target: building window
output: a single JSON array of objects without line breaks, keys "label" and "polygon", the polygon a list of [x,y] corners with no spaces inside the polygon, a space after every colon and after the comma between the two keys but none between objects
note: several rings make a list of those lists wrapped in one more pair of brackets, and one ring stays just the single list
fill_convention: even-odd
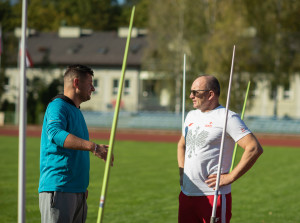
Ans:
[{"label": "building window", "polygon": [[99,84],[98,79],[94,79],[93,81],[93,85],[95,89],[95,92],[93,93],[98,93],[99,89]]},{"label": "building window", "polygon": [[124,87],[124,95],[129,95],[130,93],[130,80],[126,79],[128,80],[125,80]]},{"label": "building window", "polygon": [[[126,79],[124,82],[124,87],[123,92],[124,90],[124,95],[129,95],[130,93],[130,80]],[[119,94],[118,93],[119,85],[119,81],[118,79],[114,79],[113,82],[113,95]]]},{"label": "building window", "polygon": [[285,100],[286,99],[290,99],[291,98],[290,83],[286,83],[285,85],[284,83],[283,90],[283,99]]},{"label": "building window", "polygon": [[273,85],[272,84],[270,90],[269,94],[269,98],[272,100],[275,100],[273,99],[277,98],[277,86]]},{"label": "building window", "polygon": [[258,88],[256,83],[254,82],[253,81],[252,85],[249,90],[250,91],[249,94],[250,92],[250,97],[253,98],[258,96],[259,94]]},{"label": "building window", "polygon": [[119,92],[118,91],[119,80],[115,79],[113,81],[113,95],[115,95]]},{"label": "building window", "polygon": [[106,54],[108,52],[108,48],[106,47],[99,47],[97,52],[100,54]]},{"label": "building window", "polygon": [[4,87],[5,91],[8,91],[9,90],[9,86],[10,82],[9,84],[10,80],[8,77],[5,77],[4,83]]},{"label": "building window", "polygon": [[144,97],[149,97],[153,98],[157,96],[156,92],[155,91],[155,87],[157,83],[157,81],[155,80],[144,80],[143,83],[143,93],[142,93]]}]

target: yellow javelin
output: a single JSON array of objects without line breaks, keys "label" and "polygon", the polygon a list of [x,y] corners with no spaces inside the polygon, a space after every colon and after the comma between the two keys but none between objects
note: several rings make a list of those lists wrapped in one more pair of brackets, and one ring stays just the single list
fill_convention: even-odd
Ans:
[{"label": "yellow javelin", "polygon": [[[243,120],[244,116],[245,109],[247,101],[249,90],[250,86],[250,82],[249,80],[246,93],[244,101],[244,103],[241,115],[241,120]],[[233,154],[231,166],[230,171],[231,172],[233,168],[236,154],[237,146],[238,146],[236,142],[235,144]]]},{"label": "yellow javelin", "polygon": [[111,132],[107,157],[104,174],[103,181],[102,190],[100,200],[98,215],[97,222],[98,223],[102,222],[105,204],[106,195],[110,169],[114,142],[116,129],[117,127],[118,117],[120,104],[122,91],[123,87],[124,79],[126,68],[128,51],[130,43],[132,26],[134,17],[135,7],[133,7],[132,11],[131,16],[128,34],[127,39],[124,56],[123,60],[122,71],[121,77],[119,83],[119,88],[118,93],[113,120]]}]

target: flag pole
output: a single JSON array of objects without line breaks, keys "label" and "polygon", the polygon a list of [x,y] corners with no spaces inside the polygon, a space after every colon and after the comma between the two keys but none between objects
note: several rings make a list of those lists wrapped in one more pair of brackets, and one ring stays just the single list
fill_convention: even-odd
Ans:
[{"label": "flag pole", "polygon": [[[241,116],[241,120],[243,120],[244,116],[244,114],[246,106],[248,95],[250,87],[250,82],[249,80],[248,84],[245,97],[242,111]],[[233,154],[231,166],[230,171],[231,172],[233,168],[236,154],[237,146],[238,146],[236,142],[235,144]]]},{"label": "flag pole", "polygon": [[220,180],[221,170],[223,154],[224,143],[226,130],[227,124],[228,114],[230,99],[231,86],[232,82],[233,71],[235,52],[235,46],[234,44],[233,51],[231,67],[229,82],[227,97],[225,113],[225,118],[223,130],[222,135],[220,148],[219,159],[217,175],[215,190],[213,206],[212,213],[210,221],[210,223],[215,223],[216,221],[216,216],[217,202],[219,190],[219,186]]},{"label": "flag pole", "polygon": [[182,129],[184,126],[185,110],[185,94],[186,88],[185,90],[186,84],[186,54],[184,54],[183,69],[183,89],[182,104]]},{"label": "flag pole", "polygon": [[27,115],[26,108],[26,79],[25,56],[26,42],[27,20],[27,0],[22,0],[22,28],[21,43],[22,51],[20,63],[20,89],[19,93],[20,97],[19,116],[19,153],[18,176],[18,223],[25,223],[25,197],[26,191],[25,193],[26,186],[25,188],[26,178],[25,174],[26,172],[26,113]]},{"label": "flag pole", "polygon": [[122,92],[127,60],[128,51],[130,43],[132,26],[133,22],[134,15],[135,9],[135,5],[132,10],[130,22],[127,39],[124,56],[123,61],[121,79],[120,77],[118,93],[113,120],[111,132],[107,157],[104,174],[103,181],[102,189],[100,199],[99,209],[98,214],[97,223],[98,223],[102,222],[104,213],[105,202],[108,183],[109,179],[109,175],[111,163],[113,149],[115,137],[115,134],[117,126],[119,110],[121,97]]}]

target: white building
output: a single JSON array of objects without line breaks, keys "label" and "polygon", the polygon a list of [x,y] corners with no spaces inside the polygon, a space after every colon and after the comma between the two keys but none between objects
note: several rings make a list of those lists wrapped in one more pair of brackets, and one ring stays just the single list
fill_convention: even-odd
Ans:
[{"label": "white building", "polygon": [[282,86],[277,88],[277,96],[275,99],[269,86],[270,86],[268,80],[261,81],[256,84],[256,88],[254,92],[254,97],[252,103],[252,107],[246,111],[247,116],[273,117],[277,112],[277,117],[281,118],[283,117],[287,117],[300,119],[300,75],[299,73],[292,76],[289,84],[285,87]]},{"label": "white building", "polygon": [[[27,43],[27,47],[32,59],[34,66],[27,69],[27,78],[32,79],[35,77],[43,78],[48,84],[55,78],[63,78],[63,73],[68,65],[73,64],[83,64],[91,67],[94,71],[94,84],[96,90],[93,95],[93,100],[83,103],[81,107],[83,110],[106,111],[112,111],[117,97],[119,82],[121,75],[122,66],[127,34],[128,32],[127,28],[119,29],[119,32],[98,32],[94,33],[90,30],[83,30],[76,27],[62,27],[58,33],[44,33],[28,32],[32,33],[28,38]],[[124,83],[122,99],[120,108],[127,111],[137,111],[139,102],[139,79],[141,67],[142,49],[146,46],[145,36],[141,34],[142,32],[137,29],[133,29],[127,62],[127,68]],[[17,97],[19,82],[19,69],[15,67],[6,69],[6,75],[7,79],[5,87],[5,92],[1,100],[7,100],[13,103],[17,101]],[[51,68],[43,66],[46,64],[52,64]],[[15,34],[19,34],[18,29]]]},{"label": "white building", "polygon": [[[96,90],[91,100],[82,104],[81,109],[85,110],[100,111],[106,112],[114,110],[114,105],[116,101],[123,60],[127,34],[127,28],[121,29],[117,32],[116,31],[104,32],[93,32],[90,30],[85,30],[75,27],[63,27],[56,33],[40,33],[32,32],[27,41],[28,49],[34,63],[34,68],[27,68],[27,78],[42,77],[49,83],[55,78],[62,78],[65,69],[67,65],[79,63],[90,66],[94,71],[94,83]],[[144,30],[133,29],[133,32],[127,62],[127,67],[121,104],[121,109],[125,111],[134,112],[145,110],[166,110],[170,107],[171,97],[170,91],[168,87],[170,81],[164,79],[164,76],[141,70],[142,65],[143,51],[147,44]],[[257,116],[270,117],[274,116],[274,107],[277,112],[277,117],[283,117],[300,118],[300,74],[295,74],[290,81],[289,86],[285,88],[279,87],[276,101],[272,97],[270,91],[268,80],[257,82],[251,109],[247,107],[246,116]],[[6,91],[2,97],[2,101],[6,99],[11,102],[16,102],[17,99],[19,71],[16,67],[11,67],[6,70],[7,81],[5,87]]]}]

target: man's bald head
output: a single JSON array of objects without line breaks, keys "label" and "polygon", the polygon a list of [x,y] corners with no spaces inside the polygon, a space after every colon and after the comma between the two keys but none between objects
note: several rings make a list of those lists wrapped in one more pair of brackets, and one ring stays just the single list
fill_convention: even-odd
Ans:
[{"label": "man's bald head", "polygon": [[211,75],[204,75],[199,77],[193,82],[199,82],[199,83],[204,81],[205,83],[205,89],[208,90],[212,90],[216,95],[217,96],[219,97],[220,95],[220,86],[219,82],[216,77],[215,77]]}]

